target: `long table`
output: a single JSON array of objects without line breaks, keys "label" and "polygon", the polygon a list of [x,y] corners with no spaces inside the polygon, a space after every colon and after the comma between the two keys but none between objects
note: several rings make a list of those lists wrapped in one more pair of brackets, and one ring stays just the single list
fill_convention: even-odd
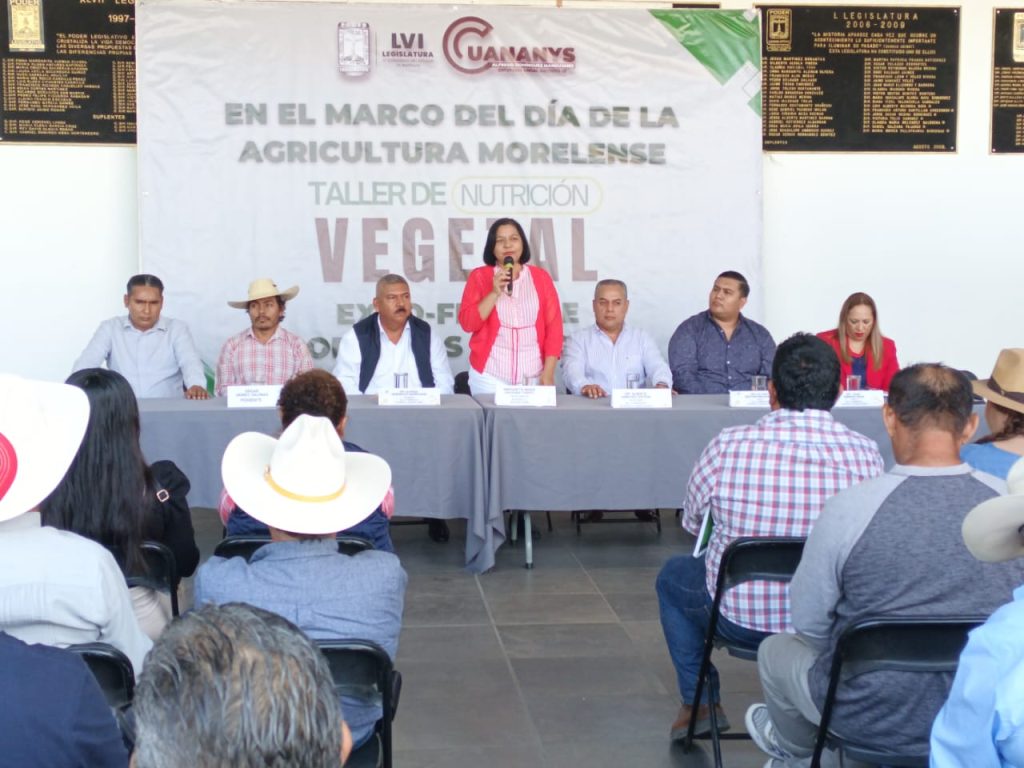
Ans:
[{"label": "long table", "polygon": [[[544,510],[676,508],[683,504],[688,476],[705,445],[724,427],[755,422],[765,410],[729,408],[727,395],[676,396],[670,410],[611,409],[609,401],[558,395],[556,408],[496,407],[493,396],[443,396],[441,407],[380,407],[373,396],[350,398],[346,438],[387,459],[393,470],[397,511],[402,516],[467,519],[466,567],[480,573],[494,566],[494,554],[505,540],[503,510]],[[191,503],[201,506],[216,506],[221,487],[220,460],[227,443],[238,433],[251,430],[277,435],[280,427],[275,409],[227,409],[225,401],[141,400],[142,444],[148,460],[173,459],[192,480]],[[878,408],[837,408],[832,412],[837,419],[876,441],[887,467],[893,464],[892,449]]]},{"label": "long table", "polygon": [[[392,468],[397,513],[405,517],[467,518],[466,567],[480,572],[491,567],[496,546],[480,512],[485,509],[486,477],[482,442],[483,413],[477,402],[465,395],[445,395],[440,407],[381,407],[374,396],[350,396],[345,438],[386,459]],[[193,484],[188,498],[193,505],[216,507],[222,486],[220,467],[223,451],[234,435],[250,430],[275,435],[281,431],[276,408],[227,408],[225,400],[144,399],[139,401],[142,425],[142,447],[147,460],[170,459],[176,462]]]}]

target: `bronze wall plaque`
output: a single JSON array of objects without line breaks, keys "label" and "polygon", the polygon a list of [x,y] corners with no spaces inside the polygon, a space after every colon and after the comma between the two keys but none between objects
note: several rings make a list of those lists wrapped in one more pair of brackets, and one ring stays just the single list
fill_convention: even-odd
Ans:
[{"label": "bronze wall plaque", "polygon": [[762,50],[763,148],[767,151],[873,151],[948,152],[956,149],[960,17],[958,8],[899,6],[764,6],[759,6],[762,14]]},{"label": "bronze wall plaque", "polygon": [[994,10],[994,22],[992,82],[991,148],[992,153],[1024,153],[1024,8],[1005,8]]},{"label": "bronze wall plaque", "polygon": [[0,0],[4,7],[0,15],[0,143],[21,142],[135,144],[136,132],[134,0]]}]

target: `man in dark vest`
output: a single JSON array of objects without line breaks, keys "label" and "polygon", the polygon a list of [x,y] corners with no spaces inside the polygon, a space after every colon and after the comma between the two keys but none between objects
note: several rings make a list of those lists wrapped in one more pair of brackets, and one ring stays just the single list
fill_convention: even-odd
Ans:
[{"label": "man in dark vest", "polygon": [[[413,316],[409,285],[403,277],[389,273],[378,280],[373,301],[374,313],[358,322],[341,340],[333,373],[348,394],[376,394],[381,390],[402,386],[412,388],[438,388],[442,394],[453,394],[454,380],[443,341],[427,322]],[[449,536],[445,521],[432,519],[428,521],[430,537],[437,541],[447,541]]]}]

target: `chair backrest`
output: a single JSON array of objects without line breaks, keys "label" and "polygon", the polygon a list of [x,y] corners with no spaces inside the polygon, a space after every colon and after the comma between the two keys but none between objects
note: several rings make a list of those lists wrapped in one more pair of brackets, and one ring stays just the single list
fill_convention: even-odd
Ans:
[{"label": "chair backrest", "polygon": [[454,385],[453,390],[455,394],[461,394],[470,395],[471,393],[469,382],[469,375],[468,371],[464,371],[455,375],[454,380]]},{"label": "chair backrest", "polygon": [[317,640],[316,644],[328,662],[337,693],[341,696],[357,699],[369,705],[382,707],[383,717],[377,724],[377,732],[380,736],[383,756],[382,765],[386,768],[392,766],[392,749],[391,722],[396,714],[401,684],[401,676],[394,668],[390,657],[382,647],[371,641],[354,639],[350,640]]},{"label": "chair backrest", "polygon": [[164,544],[154,541],[144,541],[141,545],[142,554],[147,572],[143,575],[125,577],[129,587],[141,586],[163,592],[169,593],[171,599],[172,615],[176,617],[179,613],[177,590],[180,581],[174,556],[171,550]]},{"label": "chair backrest", "polygon": [[81,656],[98,682],[110,707],[116,710],[122,710],[130,704],[133,698],[135,682],[134,672],[131,662],[124,653],[109,644],[98,642],[70,645],[67,649]]},{"label": "chair backrest", "polygon": [[[237,557],[243,557],[248,561],[255,551],[271,541],[269,535],[238,535],[225,537],[215,547],[214,556],[226,558]],[[339,554],[354,555],[361,552],[375,549],[372,542],[359,536],[343,534],[337,537]]]},{"label": "chair backrest", "polygon": [[794,537],[744,537],[732,541],[724,552],[720,565],[716,596],[716,600],[724,592],[740,584],[755,580],[789,582],[800,561],[806,539]]},{"label": "chair backrest", "polygon": [[[969,632],[986,621],[984,616],[954,616],[950,617],[867,617],[847,627],[839,638],[831,666],[829,684],[823,706],[812,766],[817,766],[829,734],[829,726],[839,685],[852,677],[872,671],[929,672],[955,672]],[[889,755],[883,749],[857,744],[857,751],[863,756],[888,756],[894,765],[913,765],[927,760],[927,756],[909,756]]]}]

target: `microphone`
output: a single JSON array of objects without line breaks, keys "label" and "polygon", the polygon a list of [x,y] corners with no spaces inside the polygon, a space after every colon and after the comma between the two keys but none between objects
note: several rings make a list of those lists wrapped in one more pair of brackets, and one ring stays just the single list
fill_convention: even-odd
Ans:
[{"label": "microphone", "polygon": [[510,256],[506,256],[503,261],[503,267],[509,275],[509,281],[506,287],[508,295],[511,296],[513,288],[512,283],[514,264],[514,259]]}]

